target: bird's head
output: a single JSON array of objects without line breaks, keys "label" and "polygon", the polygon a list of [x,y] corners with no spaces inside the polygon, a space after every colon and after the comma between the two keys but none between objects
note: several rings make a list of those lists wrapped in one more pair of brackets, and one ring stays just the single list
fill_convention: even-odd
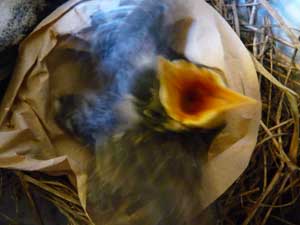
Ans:
[{"label": "bird's head", "polygon": [[[124,104],[129,108],[137,109],[140,122],[145,126],[132,127],[122,134],[108,140],[100,149],[97,154],[97,166],[92,186],[96,188],[92,192],[91,199],[101,206],[110,207],[110,203],[114,208],[108,209],[113,214],[109,218],[117,219],[128,218],[128,212],[131,212],[130,218],[137,218],[138,224],[145,224],[145,221],[152,221],[147,224],[194,224],[193,221],[198,221],[199,210],[202,206],[202,200],[199,194],[206,184],[202,182],[202,176],[206,176],[202,170],[202,163],[206,161],[210,144],[215,135],[221,129],[215,129],[223,125],[223,113],[231,109],[247,104],[255,103],[256,101],[231,90],[225,86],[221,73],[213,69],[195,65],[185,60],[170,61],[158,56],[156,69],[151,66],[148,70],[142,69],[135,78],[132,88],[133,104]],[[210,131],[202,135],[198,132],[198,128]],[[117,196],[112,202],[112,196]]]},{"label": "bird's head", "polygon": [[[159,130],[167,130],[178,131],[192,128],[209,129],[214,129],[224,125],[224,114],[229,111],[235,108],[241,107],[248,104],[255,104],[257,101],[232,90],[226,86],[222,72],[219,70],[203,66],[198,66],[185,60],[178,60],[170,61],[162,57],[158,57],[156,72],[157,76],[153,79],[153,71],[146,72],[143,77],[136,82],[135,91],[137,109],[144,119],[145,123]],[[151,87],[149,91],[146,91],[146,85]]]}]

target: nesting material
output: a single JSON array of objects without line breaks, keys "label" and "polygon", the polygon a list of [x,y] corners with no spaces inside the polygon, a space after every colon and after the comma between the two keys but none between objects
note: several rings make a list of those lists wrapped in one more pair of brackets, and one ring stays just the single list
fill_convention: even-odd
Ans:
[{"label": "nesting material", "polygon": [[[300,43],[297,37],[297,30],[290,24],[283,11],[275,5],[276,1],[257,0],[241,1],[221,1],[210,1],[214,6],[232,26],[250,51],[259,76],[263,107],[262,119],[260,123],[260,130],[255,151],[248,168],[245,172],[220,200],[222,224],[298,224],[300,220],[298,213],[299,207],[299,197],[300,193],[299,186],[299,102],[300,85],[298,55]],[[278,4],[288,4],[293,7],[297,6],[297,1],[277,1]]]}]

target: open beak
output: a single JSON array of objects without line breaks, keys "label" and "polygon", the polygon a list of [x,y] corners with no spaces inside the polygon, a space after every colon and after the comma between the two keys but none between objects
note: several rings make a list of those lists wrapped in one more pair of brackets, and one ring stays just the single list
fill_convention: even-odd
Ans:
[{"label": "open beak", "polygon": [[249,104],[256,104],[257,101],[249,97],[240,94],[226,87],[220,74],[210,69],[203,67],[198,67],[193,64],[183,60],[174,61],[172,62],[160,57],[158,61],[158,76],[160,83],[159,97],[161,102],[167,113],[171,118],[185,125],[194,127],[205,128],[214,128],[220,125],[223,121],[223,115],[226,111]]}]

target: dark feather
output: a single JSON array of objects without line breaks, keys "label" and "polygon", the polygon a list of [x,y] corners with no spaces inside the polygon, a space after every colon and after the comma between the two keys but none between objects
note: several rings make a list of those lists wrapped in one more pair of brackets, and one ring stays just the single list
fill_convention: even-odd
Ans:
[{"label": "dark feather", "polygon": [[113,225],[120,224],[154,225],[158,224],[167,225],[201,224],[202,221],[196,220],[200,214],[202,205],[199,197],[199,193],[201,185],[201,163],[206,160],[206,156],[210,140],[208,135],[203,140],[204,134],[200,135],[196,131],[183,133],[174,133],[170,132],[160,133],[154,132],[144,127],[140,127],[133,130],[128,131],[121,137],[110,138],[105,145],[98,149],[96,163],[95,167],[90,178],[89,189],[89,200],[93,207],[92,212],[99,224],[109,224]]},{"label": "dark feather", "polygon": [[[169,27],[165,22],[165,17],[168,13],[168,6],[164,1],[154,0],[146,0],[137,2],[124,4],[117,10],[95,14],[93,18],[93,23],[96,28],[95,41],[92,46],[94,54],[99,58],[99,79],[106,81],[104,87],[92,95],[68,96],[64,101],[62,105],[66,107],[59,115],[61,124],[69,122],[70,126],[64,126],[90,143],[97,142],[95,165],[91,169],[88,194],[92,214],[97,224],[114,225],[183,225],[202,224],[198,218],[202,208],[199,192],[201,185],[201,163],[206,160],[207,152],[211,141],[218,129],[205,133],[196,129],[188,129],[181,132],[174,132],[165,128],[164,124],[169,119],[159,101],[158,94],[159,85],[156,75],[156,60],[158,55],[163,55],[169,58],[173,57],[169,48]],[[124,111],[118,110],[122,104],[129,112],[138,115],[139,120],[134,122],[124,115]],[[132,101],[128,103],[125,99],[127,95],[132,96]],[[133,107],[133,112],[130,108],[130,103]],[[124,126],[125,121],[128,126]]]}]

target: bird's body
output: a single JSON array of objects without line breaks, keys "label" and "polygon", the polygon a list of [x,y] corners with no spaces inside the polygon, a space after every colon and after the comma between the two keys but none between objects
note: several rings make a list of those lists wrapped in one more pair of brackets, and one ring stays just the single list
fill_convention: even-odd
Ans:
[{"label": "bird's body", "polygon": [[[114,225],[187,225],[214,224],[201,220],[200,215],[202,207],[200,196],[201,187],[205,185],[201,183],[201,164],[205,161],[211,140],[219,130],[219,125],[213,130],[203,130],[198,125],[205,126],[211,122],[207,123],[197,117],[207,117],[210,121],[219,115],[217,108],[227,109],[226,105],[236,105],[224,100],[228,97],[232,103],[237,95],[226,89],[215,73],[208,68],[200,70],[194,65],[181,59],[171,46],[173,25],[166,22],[170,17],[170,6],[166,1],[152,0],[142,0],[138,1],[125,1],[114,11],[96,13],[92,19],[96,27],[95,40],[92,44],[93,51],[98,58],[99,64],[97,79],[103,84],[100,89],[93,93],[62,97],[62,107],[57,115],[58,122],[65,128],[91,145],[96,145],[94,167],[92,167],[88,191],[92,214],[97,224]],[[187,85],[193,89],[203,87],[193,92],[183,88],[185,76],[190,84],[194,82],[198,85]],[[178,59],[173,63],[167,60],[162,60],[161,56],[170,59]],[[193,110],[186,110],[185,99]],[[209,82],[211,88],[205,89],[205,82]],[[198,79],[200,74],[205,74],[203,79]],[[205,93],[210,89],[216,90],[212,93]],[[182,119],[191,116],[192,119]],[[176,71],[181,71],[179,75]]]},{"label": "bird's body", "polygon": [[177,225],[192,224],[199,225],[203,224],[203,218],[199,219],[203,206],[199,197],[201,188],[201,163],[206,160],[205,151],[209,145],[209,139],[205,140],[201,138],[195,133],[187,133],[183,135],[176,133],[160,133],[154,132],[144,127],[137,127],[127,131],[125,135],[109,139],[97,154],[96,164],[90,176],[89,189],[89,201],[91,209],[91,213],[97,224],[105,224],[114,225],[118,224],[127,225]]},{"label": "bird's body", "polygon": [[[167,29],[164,24],[164,19],[167,10],[167,6],[163,1],[151,0],[149,1],[123,1],[119,8],[108,12],[104,12],[96,13],[92,18],[95,29],[95,34],[91,44],[92,48],[91,51],[97,56],[98,64],[97,79],[101,81],[102,85],[96,92],[92,93],[73,96],[65,96],[61,99],[62,105],[66,105],[60,112],[57,117],[60,124],[65,124],[66,128],[80,137],[86,142],[92,145],[97,141],[113,134],[120,127],[124,127],[124,123],[129,124],[133,121],[127,121],[132,118],[136,118],[135,112],[131,109],[132,99],[138,97],[133,95],[138,85],[137,81],[141,77],[148,79],[150,83],[145,84],[142,96],[153,88],[149,87],[155,80],[156,61],[159,54],[166,55],[168,51],[166,36]],[[80,113],[74,114],[73,108],[86,108]],[[132,114],[126,118],[127,113]]]}]

